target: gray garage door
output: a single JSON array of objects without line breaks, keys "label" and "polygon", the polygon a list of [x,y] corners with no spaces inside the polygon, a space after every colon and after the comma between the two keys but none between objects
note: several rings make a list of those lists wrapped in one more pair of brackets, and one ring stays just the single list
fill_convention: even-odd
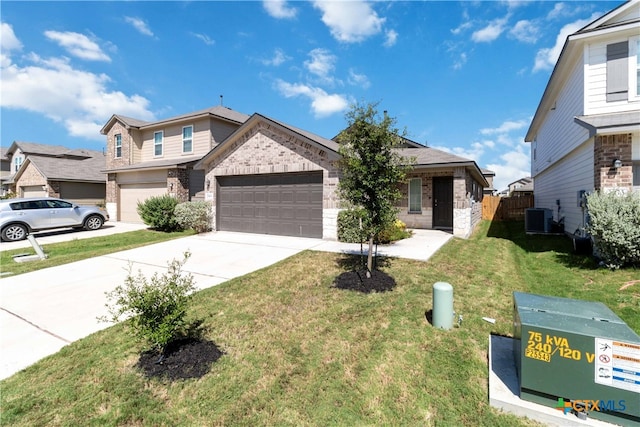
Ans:
[{"label": "gray garage door", "polygon": [[222,177],[218,178],[218,222],[220,230],[266,234],[322,238],[322,172],[266,175],[257,175]]}]

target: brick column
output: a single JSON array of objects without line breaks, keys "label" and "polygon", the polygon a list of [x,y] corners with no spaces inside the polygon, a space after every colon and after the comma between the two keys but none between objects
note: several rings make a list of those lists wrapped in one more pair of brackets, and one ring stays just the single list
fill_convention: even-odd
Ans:
[{"label": "brick column", "polygon": [[[632,190],[632,134],[607,135],[596,135],[594,143],[594,185],[596,190],[618,188]],[[612,166],[615,159],[621,160],[623,166],[617,169]]]}]

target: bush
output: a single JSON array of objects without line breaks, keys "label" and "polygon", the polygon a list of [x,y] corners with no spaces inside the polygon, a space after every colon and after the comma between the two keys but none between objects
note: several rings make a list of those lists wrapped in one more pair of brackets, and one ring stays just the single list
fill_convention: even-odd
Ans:
[{"label": "bush", "polygon": [[137,207],[137,211],[144,223],[154,229],[159,231],[170,232],[179,230],[180,226],[176,220],[174,211],[178,202],[176,198],[170,195],[164,195],[160,196],[155,196],[147,199],[143,202],[138,202]]},{"label": "bush", "polygon": [[[353,243],[359,243],[367,241],[368,237],[365,231],[368,223],[367,212],[363,209],[356,208],[340,211],[338,215],[338,240],[342,242]],[[410,237],[412,233],[406,229],[406,224],[397,218],[391,225],[379,233],[374,239],[375,243],[380,243],[384,244]],[[363,229],[360,228],[360,220],[362,220]]]},{"label": "bush", "polygon": [[107,304],[109,316],[100,318],[100,320],[110,322],[118,322],[123,318],[128,319],[135,334],[157,350],[164,350],[169,343],[184,336],[190,325],[185,323],[185,318],[187,305],[195,288],[192,274],[183,275],[181,269],[191,254],[185,251],[183,261],[172,260],[168,265],[168,271],[160,276],[156,272],[149,280],[139,271],[137,276],[132,275],[131,264],[124,284],[117,287],[111,292],[105,293],[111,305]]},{"label": "bush", "polygon": [[211,230],[212,214],[211,204],[204,201],[191,201],[177,204],[174,211],[176,220],[180,227],[184,229],[192,229],[199,233],[209,231]]},{"label": "bush", "polygon": [[[365,210],[360,208],[355,208],[353,209],[343,210],[338,213],[337,225],[338,227],[338,240],[342,242],[353,243],[360,243],[367,240],[367,236],[365,231],[367,227],[367,214]],[[362,229],[360,226],[362,220]]]},{"label": "bush", "polygon": [[586,230],[593,238],[597,254],[608,267],[615,268],[630,265],[640,266],[640,194],[634,193],[604,192],[600,191],[590,194],[587,198],[587,204],[589,219]]},{"label": "bush", "polygon": [[378,234],[377,239],[377,243],[385,244],[407,238],[411,236],[411,232],[406,229],[406,225],[402,220],[396,219],[393,224]]}]

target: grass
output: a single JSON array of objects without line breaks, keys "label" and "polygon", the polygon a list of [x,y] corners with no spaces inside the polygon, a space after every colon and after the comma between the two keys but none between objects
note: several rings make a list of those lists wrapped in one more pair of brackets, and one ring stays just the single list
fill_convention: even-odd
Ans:
[{"label": "grass", "polygon": [[[497,411],[488,405],[487,350],[489,334],[512,334],[512,291],[516,290],[604,302],[636,331],[640,331],[640,283],[618,290],[639,276],[637,270],[611,271],[597,268],[588,258],[572,255],[568,238],[548,236],[524,236],[522,223],[483,223],[470,240],[453,239],[427,263],[397,259],[385,260],[383,270],[396,279],[397,286],[390,292],[365,294],[333,288],[333,279],[349,268],[350,260],[345,255],[306,251],[265,269],[197,293],[188,316],[204,320],[205,335],[226,353],[201,379],[172,382],[145,379],[134,367],[142,348],[120,324],[65,347],[60,351],[0,383],[1,424],[23,426],[56,425],[102,425],[181,426],[208,425],[321,425],[532,426],[536,423]],[[462,326],[449,331],[436,330],[426,321],[425,314],[432,306],[432,284],[444,280],[454,286],[456,311],[464,315]],[[483,316],[496,318],[495,325],[481,320]]]},{"label": "grass", "polygon": [[43,245],[43,249],[48,259],[21,263],[14,262],[13,257],[19,254],[36,254],[32,247],[0,252],[0,270],[4,273],[10,273],[16,275],[90,258],[120,251],[187,236],[195,233],[191,230],[179,232],[168,233],[150,230],[139,230],[99,237],[84,239],[75,239],[67,242]]}]

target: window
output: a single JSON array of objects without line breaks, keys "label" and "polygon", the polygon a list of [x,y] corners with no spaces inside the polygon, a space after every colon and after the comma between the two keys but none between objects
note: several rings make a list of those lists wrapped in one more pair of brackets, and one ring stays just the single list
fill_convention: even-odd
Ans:
[{"label": "window", "polygon": [[154,156],[158,157],[163,155],[163,131],[159,131],[154,133]]},{"label": "window", "polygon": [[421,178],[412,178],[409,182],[409,213],[421,213],[422,197],[422,182]]},{"label": "window", "polygon": [[632,167],[633,180],[633,184],[632,184],[635,189],[640,189],[640,161],[634,161]]},{"label": "window", "polygon": [[15,157],[14,160],[14,172],[18,172],[18,171],[20,168],[23,161],[23,158],[21,157]]},{"label": "window", "polygon": [[629,47],[630,47],[629,75],[630,79],[630,99],[635,98],[640,98],[640,37],[635,37],[630,39]]},{"label": "window", "polygon": [[606,50],[607,63],[606,66],[606,102],[625,101],[628,99],[629,79],[628,74],[629,68],[628,64],[629,52],[629,45],[628,41],[616,43],[607,45]]},{"label": "window", "polygon": [[115,158],[119,158],[122,157],[122,138],[121,134],[116,134],[115,137]]},{"label": "window", "polygon": [[193,126],[187,126],[182,128],[182,149],[183,153],[191,153],[193,150]]}]

